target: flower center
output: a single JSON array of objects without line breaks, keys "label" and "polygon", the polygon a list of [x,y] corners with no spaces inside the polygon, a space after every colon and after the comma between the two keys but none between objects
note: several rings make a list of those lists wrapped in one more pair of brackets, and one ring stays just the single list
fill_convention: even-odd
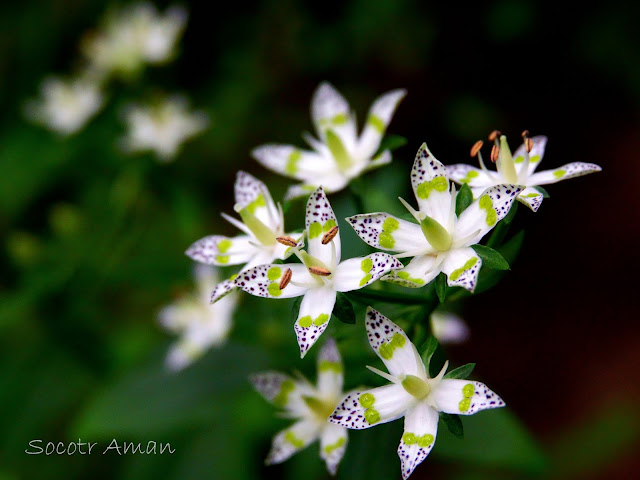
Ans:
[{"label": "flower center", "polygon": [[508,144],[506,136],[502,135],[500,138],[499,154],[496,167],[508,182],[514,184],[518,183],[518,176],[515,168],[515,164]]},{"label": "flower center", "polygon": [[408,375],[402,380],[401,384],[406,391],[413,396],[420,400],[426,397],[431,391],[430,386],[423,380],[418,377],[412,375]]},{"label": "flower center", "polygon": [[239,210],[238,212],[244,223],[254,235],[259,242],[265,246],[273,246],[276,242],[276,236],[273,231],[257,218],[248,206]]},{"label": "flower center", "polygon": [[421,229],[425,237],[431,246],[436,250],[441,252],[446,251],[451,247],[452,241],[451,235],[449,233],[441,224],[429,216],[425,216],[420,222]]},{"label": "flower center", "polygon": [[328,147],[337,164],[341,171],[345,172],[352,166],[353,161],[340,138],[334,131],[329,129],[325,132],[327,144]]},{"label": "flower center", "polygon": [[337,402],[329,400],[316,397],[308,396],[303,396],[303,400],[307,406],[316,417],[318,419],[323,423],[327,422],[327,420],[331,415],[335,409]]}]

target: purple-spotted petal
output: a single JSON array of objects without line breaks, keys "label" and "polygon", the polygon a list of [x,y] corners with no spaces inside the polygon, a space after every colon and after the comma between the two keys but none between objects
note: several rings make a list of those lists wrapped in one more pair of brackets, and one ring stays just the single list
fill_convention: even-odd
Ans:
[{"label": "purple-spotted petal", "polygon": [[592,163],[575,162],[573,163],[567,164],[553,170],[549,170],[535,173],[528,178],[527,183],[528,186],[546,185],[556,183],[568,179],[585,175],[592,173],[601,171],[601,167]]},{"label": "purple-spotted petal", "polygon": [[[233,285],[242,289],[251,295],[268,298],[290,298],[299,296],[305,294],[308,289],[305,285],[313,281],[306,267],[300,264],[266,264],[239,273],[233,281]],[[292,269],[292,274],[291,281],[281,290],[280,285],[283,276],[287,269]]]},{"label": "purple-spotted petal", "polygon": [[290,427],[280,432],[274,437],[271,450],[264,462],[268,465],[282,463],[294,454],[303,449],[318,438],[319,432],[319,427],[317,423],[305,420],[301,420]]},{"label": "purple-spotted petal", "polygon": [[323,428],[320,435],[320,456],[325,462],[328,470],[330,474],[335,476],[337,472],[338,466],[345,453],[348,441],[348,431],[344,427],[327,422]]},{"label": "purple-spotted petal", "polygon": [[378,252],[367,256],[350,259],[340,263],[337,267],[333,275],[334,288],[340,292],[346,292],[355,290],[366,287],[377,280],[384,275],[391,271],[404,267],[401,262],[389,254]]},{"label": "purple-spotted petal", "polygon": [[329,242],[323,246],[322,242],[324,235],[335,226],[337,226],[337,219],[326,196],[322,187],[319,187],[309,198],[306,208],[305,226],[307,231],[308,253],[328,265],[339,263],[341,254],[340,232]]},{"label": "purple-spotted petal", "polygon": [[436,389],[432,392],[432,396],[437,406],[438,410],[446,413],[464,415],[471,415],[481,410],[501,407],[505,406],[505,402],[494,392],[488,388],[485,384],[476,381],[452,379],[443,379]]},{"label": "purple-spotted petal", "polygon": [[336,301],[336,292],[330,287],[316,287],[306,291],[301,303],[298,318],[295,323],[294,327],[302,358],[315,343],[327,327]]},{"label": "purple-spotted petal", "polygon": [[423,143],[416,155],[411,174],[411,182],[419,207],[420,212],[425,214],[444,226],[448,225],[450,216],[451,204],[451,197],[449,183],[447,176],[447,172],[443,164],[437,160],[429,150],[425,142]]},{"label": "purple-spotted petal", "polygon": [[249,235],[242,235],[230,238],[218,235],[211,235],[203,238],[195,242],[186,250],[185,254],[195,261],[206,264],[219,266],[234,265],[246,263],[251,257],[257,253],[257,248],[250,242],[254,241]]},{"label": "purple-spotted petal", "polygon": [[418,465],[428,456],[434,445],[437,434],[438,418],[438,412],[429,406],[424,402],[420,402],[406,413],[404,431],[397,452],[400,459],[403,478],[405,480],[410,476]]},{"label": "purple-spotted petal", "polygon": [[372,213],[352,216],[346,219],[361,239],[371,246],[384,250],[398,252],[407,252],[430,248],[429,244],[426,240],[419,225],[398,218],[386,213]]},{"label": "purple-spotted petal", "polygon": [[472,293],[475,289],[478,276],[482,263],[482,261],[475,251],[469,247],[450,250],[442,263],[442,270],[447,276],[447,282],[449,286],[456,286],[464,288]]}]

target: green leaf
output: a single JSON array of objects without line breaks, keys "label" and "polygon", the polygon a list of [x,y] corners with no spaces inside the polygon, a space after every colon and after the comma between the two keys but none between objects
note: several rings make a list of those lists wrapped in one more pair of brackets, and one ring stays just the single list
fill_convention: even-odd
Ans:
[{"label": "green leaf", "polygon": [[550,196],[546,189],[541,186],[535,186],[533,188],[539,191],[543,196],[543,198],[550,198]]},{"label": "green leaf", "polygon": [[513,264],[522,246],[524,239],[525,230],[522,230],[515,235],[507,242],[499,248],[499,252],[502,256],[509,264]]},{"label": "green leaf", "polygon": [[439,345],[437,340],[434,336],[430,336],[420,349],[422,352],[421,358],[425,366],[428,368],[432,357]]},{"label": "green leaf", "polygon": [[408,140],[404,137],[399,135],[386,135],[382,140],[378,149],[372,158],[376,158],[379,155],[386,150],[393,151],[407,144]]},{"label": "green leaf", "polygon": [[356,322],[355,314],[353,306],[351,302],[345,294],[340,292],[337,292],[336,302],[333,311],[333,315],[338,318],[342,322],[348,324],[355,324]]},{"label": "green leaf", "polygon": [[465,365],[458,367],[445,374],[444,378],[449,379],[466,379],[473,371],[475,367],[476,363],[470,363]]},{"label": "green leaf", "polygon": [[477,244],[472,246],[472,247],[482,260],[484,266],[486,266],[496,270],[509,270],[509,265],[502,255],[497,251],[487,246]]},{"label": "green leaf", "polygon": [[467,184],[463,184],[456,196],[456,215],[459,217],[462,212],[473,202],[473,195],[470,188]]},{"label": "green leaf", "polygon": [[457,438],[462,439],[464,438],[464,431],[462,422],[459,415],[451,414],[440,412],[439,415],[440,420],[446,425],[448,430]]},{"label": "green leaf", "polygon": [[303,297],[304,296],[298,296],[300,297],[296,297],[293,303],[291,311],[291,316],[294,322],[297,320],[299,313],[300,307]]},{"label": "green leaf", "polygon": [[444,303],[446,298],[447,282],[446,275],[442,271],[436,278],[435,287],[438,298],[440,303]]}]

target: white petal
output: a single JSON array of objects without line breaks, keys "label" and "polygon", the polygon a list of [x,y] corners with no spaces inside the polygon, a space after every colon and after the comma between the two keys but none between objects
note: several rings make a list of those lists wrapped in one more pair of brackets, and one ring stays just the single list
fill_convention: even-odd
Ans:
[{"label": "white petal", "polygon": [[221,266],[242,264],[247,262],[256,252],[257,248],[251,243],[255,240],[250,236],[244,235],[230,238],[217,235],[211,235],[203,238],[195,242],[184,253],[195,261],[211,265]]},{"label": "white petal", "polygon": [[343,365],[341,357],[334,338],[328,338],[319,352],[317,362],[317,389],[322,397],[336,397],[342,394],[343,380]]},{"label": "white petal", "polygon": [[507,215],[512,205],[518,194],[522,191],[524,187],[505,184],[492,187],[484,191],[483,194],[463,211],[458,220],[453,235],[453,245],[456,247],[467,246],[475,244],[503,218]]},{"label": "white petal", "polygon": [[453,249],[449,251],[444,260],[442,266],[442,270],[447,276],[447,282],[449,286],[458,286],[466,289],[473,293],[477,283],[477,278],[482,264],[482,260],[470,246],[465,248]]},{"label": "white petal", "polygon": [[[302,295],[307,291],[308,287],[295,285],[297,284],[302,285],[308,284],[313,281],[306,267],[300,264],[270,264],[259,266],[239,273],[233,282],[235,286],[239,287],[251,295],[268,298],[290,298]],[[287,269],[292,269],[292,277],[290,282],[281,290],[279,286],[282,276]]]},{"label": "white petal", "polygon": [[424,402],[420,402],[406,413],[405,418],[404,434],[403,435],[397,451],[401,461],[401,467],[403,479],[406,480],[420,463],[428,456],[434,445],[437,434],[438,420],[438,412]]},{"label": "white petal", "polygon": [[216,287],[219,282],[219,277],[215,268],[204,264],[196,264],[193,269],[193,272],[197,289],[198,298],[201,304],[207,305],[210,300],[211,291]]},{"label": "white petal", "polygon": [[279,231],[282,227],[279,213],[274,203],[269,191],[264,183],[258,180],[246,172],[238,171],[234,187],[235,193],[235,202],[241,208],[248,208],[257,218],[274,232]]},{"label": "white petal", "polygon": [[366,124],[359,140],[358,151],[359,156],[365,158],[371,157],[377,150],[383,137],[387,127],[390,122],[399,102],[403,99],[407,92],[403,89],[399,89],[388,92],[384,94],[374,101],[369,111]]},{"label": "white petal", "polygon": [[449,222],[451,206],[451,195],[447,176],[447,172],[443,164],[438,161],[431,153],[424,143],[417,152],[411,174],[411,180],[414,193],[418,202],[420,212],[425,214],[437,221],[441,225],[446,228]]},{"label": "white petal", "polygon": [[175,372],[182,370],[190,365],[200,357],[204,351],[200,348],[194,348],[188,343],[181,340],[173,344],[170,348],[165,360],[165,364],[168,370]]},{"label": "white petal", "polygon": [[316,342],[327,327],[336,301],[336,292],[330,287],[318,287],[307,290],[303,298],[300,307],[298,318],[294,324],[294,328],[301,353],[301,358],[304,357],[312,345]]},{"label": "white petal", "polygon": [[432,393],[431,397],[435,402],[439,411],[452,414],[469,415],[473,414],[481,410],[501,407],[505,406],[505,402],[484,384],[480,382],[466,380],[452,379],[443,379],[439,385]]},{"label": "white petal", "polygon": [[340,232],[335,236],[332,241],[325,245],[322,244],[322,240],[325,233],[338,224],[337,219],[325,194],[322,187],[319,187],[310,197],[307,203],[306,210],[305,226],[307,231],[308,253],[321,261],[330,268],[333,263],[340,263],[341,249]]},{"label": "white petal", "polygon": [[556,169],[535,173],[528,178],[527,185],[532,186],[551,184],[564,180],[585,175],[587,174],[601,171],[601,167],[595,164],[579,162],[574,162],[563,166]]},{"label": "white petal", "polygon": [[331,156],[323,155],[319,153],[297,148],[291,145],[267,144],[254,149],[251,154],[257,161],[265,167],[271,170],[286,176],[300,180],[310,180],[319,175],[326,175],[332,172],[337,172],[337,168]]},{"label": "white petal", "polygon": [[392,161],[392,155],[389,150],[385,150],[376,157],[374,158],[368,163],[367,163],[362,171],[362,173],[370,171],[388,164]]},{"label": "white petal", "polygon": [[361,239],[371,246],[384,250],[398,252],[407,252],[430,248],[429,244],[426,240],[419,225],[395,217],[386,213],[373,213],[352,216],[346,219]]},{"label": "white petal", "polygon": [[527,187],[518,195],[517,200],[524,204],[533,211],[536,212],[540,206],[544,198],[543,194],[534,188],[530,187]]},{"label": "white petal", "polygon": [[494,177],[498,177],[498,174],[494,172],[488,172],[470,165],[464,164],[454,164],[445,167],[449,179],[459,184],[468,184],[470,188],[481,188],[483,190],[499,182],[499,179]]},{"label": "white petal", "polygon": [[334,288],[340,292],[346,292],[359,289],[371,284],[390,271],[404,267],[400,261],[388,254],[378,252],[367,256],[350,259],[340,263],[337,267],[333,275]]},{"label": "white petal", "polygon": [[358,391],[348,394],[331,415],[329,421],[347,428],[359,430],[368,428],[372,426],[392,421],[403,416],[407,410],[415,405],[416,399],[404,390],[400,384],[392,384],[363,391]]},{"label": "white petal", "polygon": [[287,375],[273,371],[270,371],[261,373],[250,375],[250,381],[256,390],[268,401],[277,407],[285,409],[288,411],[300,415],[309,411],[304,401],[303,396],[309,396],[314,394],[313,390],[305,383],[299,382]]},{"label": "white petal", "polygon": [[344,427],[327,422],[323,427],[320,436],[320,457],[326,462],[327,468],[330,474],[335,476],[337,472],[338,466],[345,453],[348,441],[348,431]]},{"label": "white petal", "polygon": [[280,432],[274,437],[271,450],[265,462],[267,465],[276,464],[283,462],[300,450],[306,447],[318,438],[319,432],[318,424],[314,422],[303,420]]},{"label": "white petal", "polygon": [[395,377],[400,377],[406,375],[412,375],[421,378],[427,378],[425,368],[415,347],[402,329],[379,312],[368,306],[366,313],[366,329],[369,342],[376,354],[382,359],[391,375]]},{"label": "white petal", "polygon": [[527,169],[526,175],[523,175],[522,169],[526,162],[524,161],[526,152],[524,144],[521,144],[512,157],[513,157],[517,172],[520,179],[532,174],[536,169],[543,157],[545,151],[547,140],[547,136],[535,136],[530,139],[533,141],[533,147],[529,155],[529,163]]},{"label": "white petal", "polygon": [[289,187],[285,195],[284,199],[287,201],[302,197],[306,197],[315,191],[318,186],[314,184],[308,183],[302,183],[304,184],[293,185]]},{"label": "white petal", "polygon": [[348,151],[355,151],[356,133],[356,129],[355,122],[350,110],[349,104],[334,87],[327,82],[323,82],[315,91],[312,98],[311,109],[312,119],[316,128],[318,136],[324,141],[326,130],[331,129],[340,137]]},{"label": "white petal", "polygon": [[413,258],[405,268],[395,271],[384,277],[382,280],[411,288],[417,288],[425,286],[435,278],[441,271],[441,262],[442,256],[430,255],[421,255]]},{"label": "white petal", "polygon": [[234,283],[235,275],[232,278],[225,280],[217,285],[216,286],[211,293],[210,299],[210,303],[214,303],[218,301],[230,293],[238,288]]}]

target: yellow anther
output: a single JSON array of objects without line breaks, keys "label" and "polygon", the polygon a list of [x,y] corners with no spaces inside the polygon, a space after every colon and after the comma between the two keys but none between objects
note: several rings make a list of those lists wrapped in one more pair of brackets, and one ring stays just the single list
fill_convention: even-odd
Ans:
[{"label": "yellow anther", "polygon": [[325,268],[316,266],[310,266],[312,267],[308,267],[308,271],[313,274],[316,275],[323,276],[327,276],[331,275],[331,271]]},{"label": "yellow anther", "polygon": [[293,247],[297,246],[297,242],[291,237],[287,236],[280,236],[276,237],[277,242],[281,244],[286,246]]},{"label": "yellow anther", "polygon": [[470,155],[472,158],[476,156],[482,147],[483,145],[483,141],[479,140],[473,145],[470,151]]},{"label": "yellow anther", "polygon": [[334,239],[337,234],[339,229],[338,226],[333,226],[329,231],[325,233],[321,241],[323,245],[325,245],[329,243]]},{"label": "yellow anther", "polygon": [[280,281],[279,285],[279,289],[282,290],[288,285],[291,280],[292,276],[292,271],[290,268],[286,269]]}]

